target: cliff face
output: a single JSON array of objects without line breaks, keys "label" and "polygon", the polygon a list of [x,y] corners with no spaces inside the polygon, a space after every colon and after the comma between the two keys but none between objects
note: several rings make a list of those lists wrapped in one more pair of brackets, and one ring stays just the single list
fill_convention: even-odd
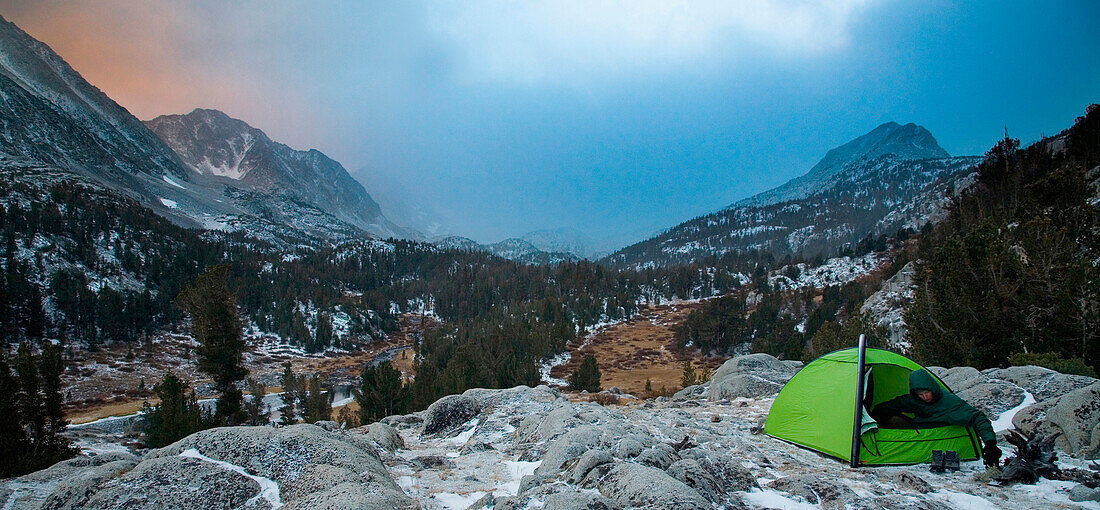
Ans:
[{"label": "cliff face", "polygon": [[[966,462],[958,473],[928,474],[926,465],[849,469],[847,464],[754,432],[766,416],[776,392],[800,365],[759,354],[731,359],[705,385],[690,387],[673,397],[644,401],[606,391],[605,399],[620,399],[618,406],[576,401],[546,386],[494,390],[476,389],[441,399],[421,413],[384,418],[380,423],[344,431],[331,422],[285,427],[235,427],[206,430],[140,457],[119,448],[69,460],[43,471],[0,483],[0,504],[20,508],[55,507],[112,508],[127,504],[191,507],[298,508],[637,508],[956,508],[962,506],[1018,509],[1065,506],[1072,488],[1074,497],[1088,497],[1089,486],[1045,479],[1036,485],[989,486],[981,462]],[[1063,470],[1100,456],[1093,436],[1100,415],[1088,413],[1100,383],[1092,378],[1064,375],[1034,366],[982,371],[964,367],[933,370],[960,395],[993,418],[998,431],[1014,427],[1024,432],[1061,433],[1060,447],[1072,456],[1061,459]],[[1087,479],[1087,469],[1075,472]]]}]

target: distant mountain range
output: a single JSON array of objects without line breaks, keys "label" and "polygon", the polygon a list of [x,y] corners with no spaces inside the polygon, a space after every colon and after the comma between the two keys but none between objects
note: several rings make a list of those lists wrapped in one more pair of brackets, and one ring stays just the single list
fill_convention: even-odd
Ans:
[{"label": "distant mountain range", "polygon": [[482,244],[470,239],[459,236],[449,236],[437,240],[432,243],[441,248],[471,251],[484,251],[519,263],[540,265],[579,260],[582,258],[570,252],[561,252],[545,251],[523,239],[511,238],[493,244]]},{"label": "distant mountain range", "polygon": [[779,187],[738,202],[722,210],[684,222],[650,239],[623,249],[602,260],[616,267],[648,267],[687,263],[706,257],[753,250],[770,252],[778,256],[793,254],[808,256],[829,255],[867,236],[894,232],[901,228],[919,229],[925,222],[939,218],[946,203],[944,195],[965,185],[969,169],[980,161],[980,157],[951,157],[925,128],[914,124],[901,125],[891,122],[879,126],[870,132],[828,152],[809,172]]},{"label": "distant mountain range", "polygon": [[310,239],[332,240],[371,235],[385,237],[416,237],[387,219],[367,192],[339,164],[318,151],[297,151],[269,139],[263,132],[214,110],[196,110],[190,114],[159,117],[145,124],[84,79],[46,45],[32,38],[12,23],[0,19],[0,153],[27,163],[36,163],[67,171],[131,198],[182,226],[245,232],[263,240]]},{"label": "distant mountain range", "polygon": [[[437,240],[436,245],[488,251],[524,263],[547,263],[596,257],[604,246],[570,229],[544,230],[485,246],[453,235],[434,212],[414,205],[401,210],[396,222],[384,215],[381,206],[340,164],[316,150],[299,151],[270,139],[264,132],[216,110],[198,109],[184,115],[164,115],[143,123],[82,78],[52,50],[7,21],[0,20],[0,155],[24,168],[50,167],[77,175],[130,198],[180,225],[243,233],[279,245],[292,245],[302,239],[335,240],[371,236]],[[923,126],[889,123],[830,151],[806,174],[786,184],[672,228],[602,259],[607,264],[620,267],[643,267],[681,263],[735,251],[762,250],[778,254],[827,255],[865,237],[906,227],[915,228],[937,217],[949,192],[965,185],[966,170],[979,160],[974,157],[950,157]],[[408,192],[398,190],[387,195],[403,195],[409,205]]]}]

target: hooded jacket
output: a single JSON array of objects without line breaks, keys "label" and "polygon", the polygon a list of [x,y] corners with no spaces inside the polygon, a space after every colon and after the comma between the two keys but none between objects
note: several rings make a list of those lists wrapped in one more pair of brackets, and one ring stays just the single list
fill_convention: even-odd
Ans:
[{"label": "hooded jacket", "polygon": [[[947,425],[955,425],[973,427],[983,442],[995,441],[996,437],[990,420],[982,413],[951,392],[945,391],[931,374],[923,368],[909,373],[909,394],[900,396],[875,406],[877,411],[885,411],[893,414],[910,413],[914,415],[913,424],[925,428]],[[931,402],[925,402],[917,396],[917,392],[923,390],[930,391],[933,395]]]}]

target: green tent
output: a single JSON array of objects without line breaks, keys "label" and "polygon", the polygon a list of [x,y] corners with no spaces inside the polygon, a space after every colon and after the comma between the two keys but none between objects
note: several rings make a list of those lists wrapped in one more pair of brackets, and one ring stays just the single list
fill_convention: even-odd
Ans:
[{"label": "green tent", "polygon": [[[771,436],[850,462],[853,466],[921,463],[930,461],[932,450],[953,450],[958,452],[961,460],[977,460],[980,456],[980,442],[974,428],[951,425],[933,428],[907,429],[885,428],[876,423],[866,412],[875,405],[907,393],[909,372],[924,368],[903,356],[886,350],[866,349],[862,360],[859,347],[830,352],[808,364],[786,383],[776,398],[767,417],[764,432]],[[863,381],[857,381],[858,366],[865,366]],[[862,399],[861,416],[856,416],[856,399]],[[858,450],[852,446],[857,436],[860,443]],[[945,390],[950,391],[946,384],[935,378]]]}]

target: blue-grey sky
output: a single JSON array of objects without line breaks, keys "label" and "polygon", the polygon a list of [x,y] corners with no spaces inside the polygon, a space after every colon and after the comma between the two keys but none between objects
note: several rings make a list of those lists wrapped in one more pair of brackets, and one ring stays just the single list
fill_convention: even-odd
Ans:
[{"label": "blue-grey sky", "polygon": [[221,109],[297,149],[318,148],[370,181],[392,181],[415,195],[409,198],[433,209],[458,232],[481,241],[494,241],[538,229],[568,227],[619,242],[720,208],[806,172],[826,151],[887,121],[921,123],[952,155],[981,154],[1007,129],[1025,143],[1067,127],[1089,102],[1100,102],[1100,3],[1094,1],[712,0],[693,1],[505,0],[366,2],[1,0],[0,13],[50,45],[90,81],[142,119],[204,107]]}]

